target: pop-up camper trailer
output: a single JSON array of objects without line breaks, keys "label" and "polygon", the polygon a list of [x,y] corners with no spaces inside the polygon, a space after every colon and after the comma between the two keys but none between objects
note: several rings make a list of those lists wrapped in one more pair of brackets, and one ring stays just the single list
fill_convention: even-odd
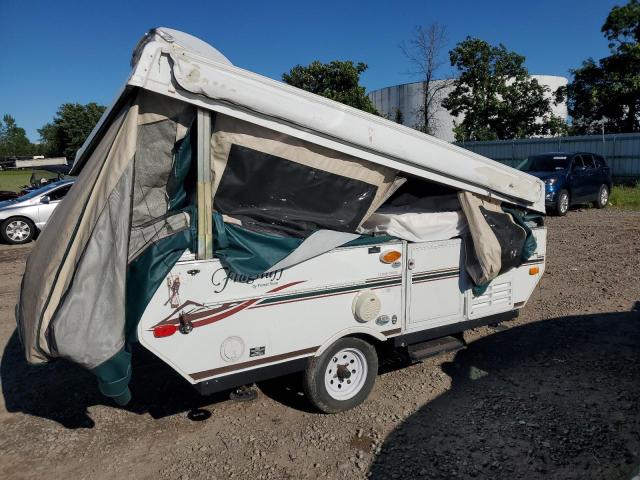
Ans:
[{"label": "pop-up camper trailer", "polygon": [[159,27],[146,34],[133,52],[131,76],[78,154],[72,169],[79,179],[52,217],[28,260],[16,313],[27,360],[37,364],[60,356],[78,363],[97,374],[101,391],[122,404],[130,399],[131,345],[138,341],[205,394],[296,371],[304,371],[305,390],[311,402],[325,412],[341,411],[362,402],[371,390],[377,371],[377,346],[390,345],[418,358],[456,341],[454,335],[471,328],[512,318],[526,303],[545,269],[544,185],[538,179],[419,132],[236,67],[210,45],[183,33]]}]

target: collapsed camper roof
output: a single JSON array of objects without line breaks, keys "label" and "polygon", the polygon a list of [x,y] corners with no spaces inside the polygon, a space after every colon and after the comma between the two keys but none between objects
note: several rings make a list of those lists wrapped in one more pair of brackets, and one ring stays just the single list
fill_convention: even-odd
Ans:
[{"label": "collapsed camper roof", "polygon": [[544,213],[544,185],[539,179],[469,151],[396,123],[234,66],[224,55],[208,44],[188,34],[167,28],[156,28],[145,34],[134,50],[131,61],[132,71],[126,83],[76,156],[73,173],[80,170],[101,132],[111,121],[117,105],[126,99],[131,89],[141,88],[243,120],[382,165],[458,189],[469,191],[520,205]]}]

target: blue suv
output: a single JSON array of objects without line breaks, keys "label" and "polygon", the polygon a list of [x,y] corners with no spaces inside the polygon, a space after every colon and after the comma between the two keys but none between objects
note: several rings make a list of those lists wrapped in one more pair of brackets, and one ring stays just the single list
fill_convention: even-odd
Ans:
[{"label": "blue suv", "polygon": [[576,204],[593,203],[596,208],[603,208],[607,205],[612,186],[611,171],[603,158],[595,154],[583,152],[568,153],[564,152],[552,152],[529,157],[517,168],[539,178],[545,182],[545,201],[547,208],[562,216],[566,214],[570,206]]}]

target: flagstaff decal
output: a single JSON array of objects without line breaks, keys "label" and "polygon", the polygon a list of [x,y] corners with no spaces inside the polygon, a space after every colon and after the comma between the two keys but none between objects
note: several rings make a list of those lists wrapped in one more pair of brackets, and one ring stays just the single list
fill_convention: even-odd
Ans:
[{"label": "flagstaff decal", "polygon": [[273,285],[277,285],[283,275],[283,271],[282,269],[256,275],[249,275],[239,274],[231,271],[226,267],[221,267],[212,274],[211,281],[214,288],[214,293],[220,293],[224,291],[230,281],[237,283],[242,283],[250,285],[254,288],[263,287]]}]

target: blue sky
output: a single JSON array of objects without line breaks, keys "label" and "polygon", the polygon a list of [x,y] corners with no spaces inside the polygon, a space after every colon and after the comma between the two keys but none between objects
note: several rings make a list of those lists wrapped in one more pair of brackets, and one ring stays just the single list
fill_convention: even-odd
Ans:
[{"label": "blue sky", "polygon": [[0,0],[0,38],[3,48],[0,70],[0,114],[11,113],[33,141],[38,141],[37,129],[50,120],[61,103],[94,101],[108,105],[128,74],[131,50],[145,31],[154,26],[165,26],[185,31],[201,38],[216,47],[236,65],[277,79],[294,65],[319,60],[350,59],[367,63],[369,67],[362,80],[368,90],[417,80],[405,74],[409,67],[397,45],[409,38],[413,27],[438,22],[447,26],[450,48],[468,35],[499,43],[527,57],[526,65],[531,73],[568,76],[568,69],[578,66],[588,56],[599,58],[607,54],[607,43],[599,30],[612,6],[625,0],[540,0],[523,2],[515,0],[399,1],[279,1],[233,2],[212,0],[172,2],[163,0],[135,1]]}]

